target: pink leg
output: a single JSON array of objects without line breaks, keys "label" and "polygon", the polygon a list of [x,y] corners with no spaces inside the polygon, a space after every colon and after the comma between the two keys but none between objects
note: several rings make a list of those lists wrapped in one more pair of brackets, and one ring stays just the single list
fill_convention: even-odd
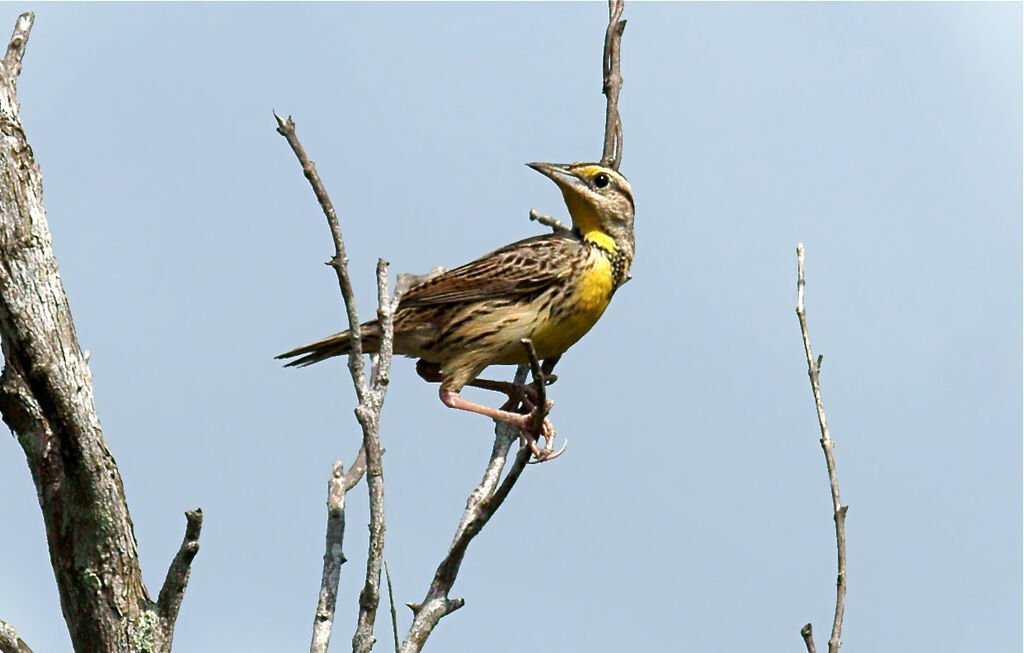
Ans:
[{"label": "pink leg", "polygon": [[[466,384],[470,386],[500,392],[506,395],[511,399],[524,395],[534,404],[536,403],[536,392],[531,385],[521,385],[510,382],[481,379],[474,379]],[[442,382],[444,378],[440,371],[440,366],[435,363],[429,363],[421,359],[417,362],[416,369],[419,376],[429,382]]]},{"label": "pink leg", "polygon": [[458,393],[441,389],[439,393],[440,399],[446,406],[471,412],[486,416],[498,421],[510,424],[522,430],[526,430],[533,415],[524,415],[482,405],[462,398]]},{"label": "pink leg", "polygon": [[[480,414],[501,422],[507,423],[519,429],[531,451],[538,461],[550,460],[561,454],[565,446],[558,453],[553,452],[554,427],[545,416],[538,423],[541,413],[539,407],[533,406],[531,413],[525,415],[482,405],[462,398],[458,393],[441,389],[439,393],[440,398],[446,406]],[[539,436],[544,436],[547,444],[543,450],[538,447],[537,441]],[[511,407],[515,403],[511,398],[505,407]]]}]

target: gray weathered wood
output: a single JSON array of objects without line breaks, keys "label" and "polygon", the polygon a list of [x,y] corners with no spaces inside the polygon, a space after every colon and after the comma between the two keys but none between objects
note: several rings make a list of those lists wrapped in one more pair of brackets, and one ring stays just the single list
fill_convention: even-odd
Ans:
[{"label": "gray weathered wood", "polygon": [[169,651],[177,609],[187,580],[189,563],[197,550],[200,514],[190,514],[185,541],[169,572],[159,604],[151,600],[143,583],[132,525],[118,468],[106,446],[95,407],[90,369],[79,343],[57,266],[43,204],[41,174],[21,124],[16,84],[33,19],[31,12],[19,17],[0,70],[0,322],[4,367],[0,380],[0,412],[24,451],[37,491],[62,608],[76,652]]}]

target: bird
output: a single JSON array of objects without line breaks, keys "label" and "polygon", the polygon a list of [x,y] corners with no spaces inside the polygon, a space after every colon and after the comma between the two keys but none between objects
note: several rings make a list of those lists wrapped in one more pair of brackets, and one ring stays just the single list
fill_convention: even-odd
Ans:
[{"label": "bird", "polygon": [[[402,295],[394,315],[393,353],[418,358],[417,372],[428,381],[440,382],[439,397],[446,406],[477,413],[519,428],[537,460],[551,459],[554,430],[546,416],[550,406],[532,405],[522,386],[477,378],[487,367],[496,364],[525,364],[529,359],[522,339],[530,339],[540,360],[556,359],[587,333],[604,313],[617,289],[628,279],[634,253],[634,201],[631,186],[622,174],[602,163],[581,162],[562,164],[533,162],[526,165],[551,179],[561,190],[573,227],[511,243],[464,265],[443,272],[413,286]],[[302,367],[351,352],[350,331],[344,331],[278,355],[290,367]],[[466,400],[459,392],[468,385],[506,392],[511,400],[501,409]],[[379,352],[381,332],[377,319],[360,325],[359,335],[364,353]],[[516,392],[530,410],[529,414],[510,412]],[[543,451],[536,444],[538,434],[546,438]]]}]

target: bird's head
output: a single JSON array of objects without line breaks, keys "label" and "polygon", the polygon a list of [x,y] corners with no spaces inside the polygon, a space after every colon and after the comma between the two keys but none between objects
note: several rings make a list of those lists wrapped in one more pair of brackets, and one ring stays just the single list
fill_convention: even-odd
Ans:
[{"label": "bird's head", "polygon": [[634,252],[634,201],[630,185],[620,173],[604,165],[597,163],[578,162],[570,164],[533,163],[526,164],[552,179],[561,189],[574,226],[584,238],[612,250],[619,250],[631,260]]}]

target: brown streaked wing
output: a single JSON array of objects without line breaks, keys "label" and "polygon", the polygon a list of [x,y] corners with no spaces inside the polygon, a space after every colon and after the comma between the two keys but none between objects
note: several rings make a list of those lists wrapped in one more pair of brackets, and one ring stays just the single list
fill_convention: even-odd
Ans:
[{"label": "brown streaked wing", "polygon": [[578,253],[582,245],[575,234],[556,233],[533,237],[506,246],[467,264],[451,270],[410,289],[401,299],[400,308],[457,302],[472,301],[527,294],[541,290],[558,280],[564,273],[564,265],[552,265],[555,259],[570,257]]}]

